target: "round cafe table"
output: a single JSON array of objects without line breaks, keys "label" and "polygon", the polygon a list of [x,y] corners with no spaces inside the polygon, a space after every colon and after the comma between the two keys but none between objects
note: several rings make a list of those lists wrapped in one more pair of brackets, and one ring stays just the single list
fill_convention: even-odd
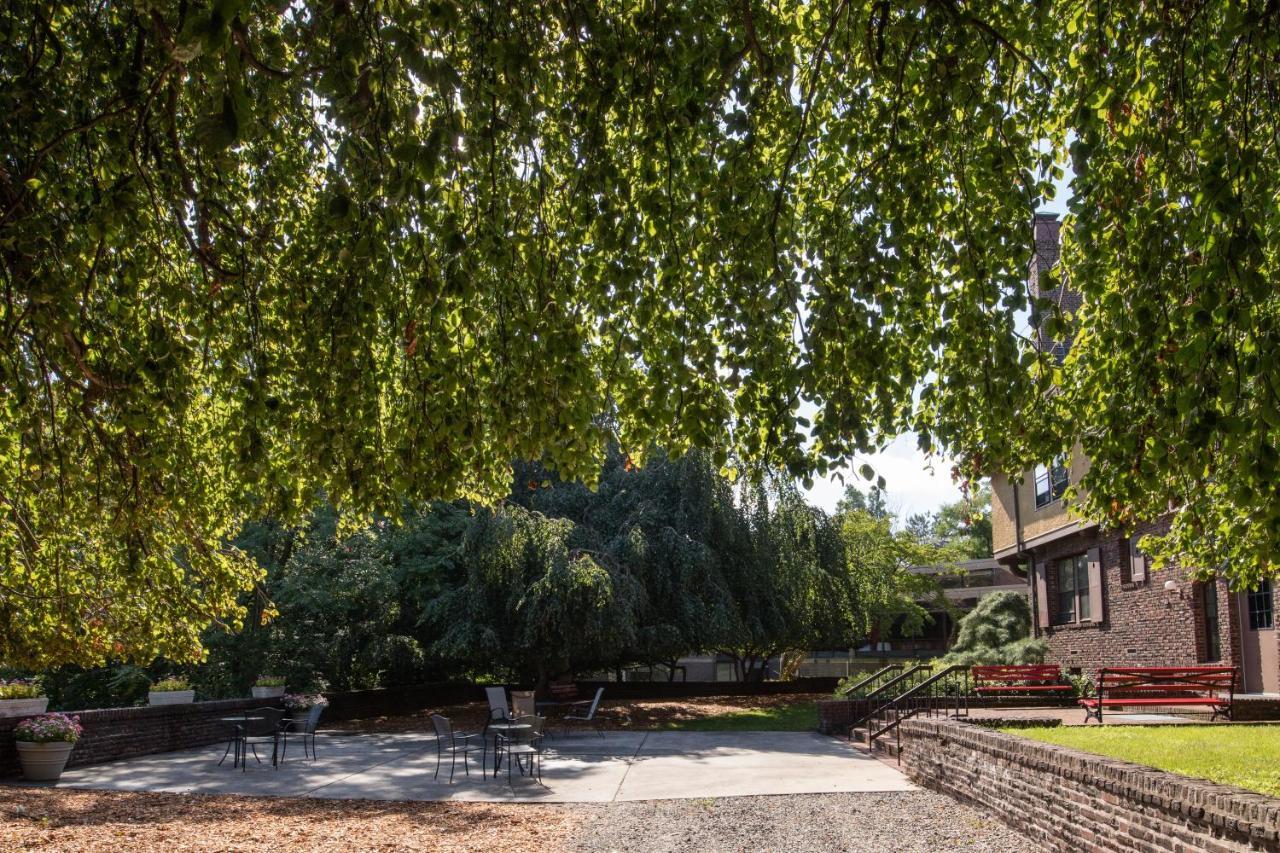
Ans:
[{"label": "round cafe table", "polygon": [[[495,722],[489,724],[485,737],[488,738],[488,733],[493,732],[503,733],[509,737],[514,733],[525,731],[532,731],[533,725],[526,723],[504,722]],[[499,755],[497,747],[497,742],[495,737],[494,750],[494,756],[493,777],[496,778],[499,768]]]},{"label": "round cafe table", "polygon": [[260,714],[247,713],[233,716],[220,717],[218,721],[232,726],[232,736],[227,748],[218,764],[222,765],[228,752],[235,746],[235,754],[233,758],[233,769],[239,766],[245,760],[244,751],[241,747],[241,737],[242,727],[249,722],[263,721],[265,717]]}]

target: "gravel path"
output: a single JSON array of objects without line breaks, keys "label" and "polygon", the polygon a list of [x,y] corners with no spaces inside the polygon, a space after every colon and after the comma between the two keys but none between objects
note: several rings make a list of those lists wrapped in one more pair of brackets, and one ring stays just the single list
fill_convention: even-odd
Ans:
[{"label": "gravel path", "polygon": [[1017,851],[1030,853],[1036,846],[997,820],[942,795],[923,791],[907,793],[810,794],[716,799],[625,802],[596,806],[574,806],[575,815],[581,818],[567,846],[574,851],[634,851],[650,853],[718,853],[725,851],[777,851],[781,853],[816,853],[828,851]]}]

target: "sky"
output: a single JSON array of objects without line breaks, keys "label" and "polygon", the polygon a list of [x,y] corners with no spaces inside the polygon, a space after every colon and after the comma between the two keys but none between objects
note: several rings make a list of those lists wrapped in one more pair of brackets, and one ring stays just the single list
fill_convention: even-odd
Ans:
[{"label": "sky", "polygon": [[[911,514],[935,511],[943,504],[957,500],[962,496],[959,487],[951,481],[951,462],[934,456],[931,465],[917,446],[917,438],[913,432],[900,436],[879,454],[859,457],[852,472],[847,469],[844,473],[846,482],[856,482],[864,493],[870,484],[856,473],[856,468],[864,462],[870,464],[886,481],[885,497],[888,508],[896,514],[900,522]],[[813,488],[807,491],[808,501],[830,512],[834,510],[844,491],[844,486],[832,476],[815,479]]]}]

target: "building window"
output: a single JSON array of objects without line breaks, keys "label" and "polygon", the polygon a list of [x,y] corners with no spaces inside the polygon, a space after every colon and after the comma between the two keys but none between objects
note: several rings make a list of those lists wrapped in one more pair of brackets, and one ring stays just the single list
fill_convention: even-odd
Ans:
[{"label": "building window", "polygon": [[1271,583],[1269,579],[1264,579],[1257,588],[1248,592],[1247,597],[1248,622],[1250,630],[1263,630],[1273,628],[1274,623],[1273,602]]},{"label": "building window", "polygon": [[1205,635],[1205,662],[1217,662],[1221,660],[1218,608],[1218,598],[1216,582],[1210,581],[1201,585],[1201,591],[1203,610],[1203,623]]},{"label": "building window", "polygon": [[1140,538],[1137,534],[1121,541],[1121,577],[1122,583],[1140,583],[1145,581],[1147,577],[1147,557],[1139,549],[1137,545]]},{"label": "building window", "polygon": [[1058,594],[1058,624],[1086,621],[1091,620],[1091,606],[1087,556],[1082,554],[1058,560],[1056,564],[1056,574]]},{"label": "building window", "polygon": [[1037,465],[1034,470],[1035,500],[1036,508],[1041,508],[1061,498],[1065,492],[1069,482],[1069,473],[1062,460],[1055,460],[1051,466]]}]

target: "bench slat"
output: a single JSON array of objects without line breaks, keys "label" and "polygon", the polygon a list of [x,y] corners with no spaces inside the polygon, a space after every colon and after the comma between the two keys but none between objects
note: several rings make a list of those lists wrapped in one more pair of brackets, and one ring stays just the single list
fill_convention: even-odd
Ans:
[{"label": "bench slat", "polygon": [[[1226,699],[1207,697],[1202,698],[1182,697],[1170,697],[1161,699],[1141,698],[1105,698],[1100,701],[1103,707],[1121,706],[1154,705],[1162,706],[1173,705],[1229,706],[1230,702]],[[1099,699],[1082,699],[1078,701],[1083,706],[1094,708],[1099,705]]]},{"label": "bench slat", "polygon": [[1178,667],[1105,667],[1098,670],[1098,696],[1079,699],[1079,704],[1102,722],[1101,709],[1109,707],[1140,706],[1200,706],[1214,709],[1214,719],[1221,710],[1231,717],[1237,668],[1220,666],[1182,666]]},{"label": "bench slat", "polygon": [[1064,682],[1060,668],[1055,665],[992,665],[971,667],[975,693],[996,693],[1061,692],[1073,690],[1072,686]]}]

